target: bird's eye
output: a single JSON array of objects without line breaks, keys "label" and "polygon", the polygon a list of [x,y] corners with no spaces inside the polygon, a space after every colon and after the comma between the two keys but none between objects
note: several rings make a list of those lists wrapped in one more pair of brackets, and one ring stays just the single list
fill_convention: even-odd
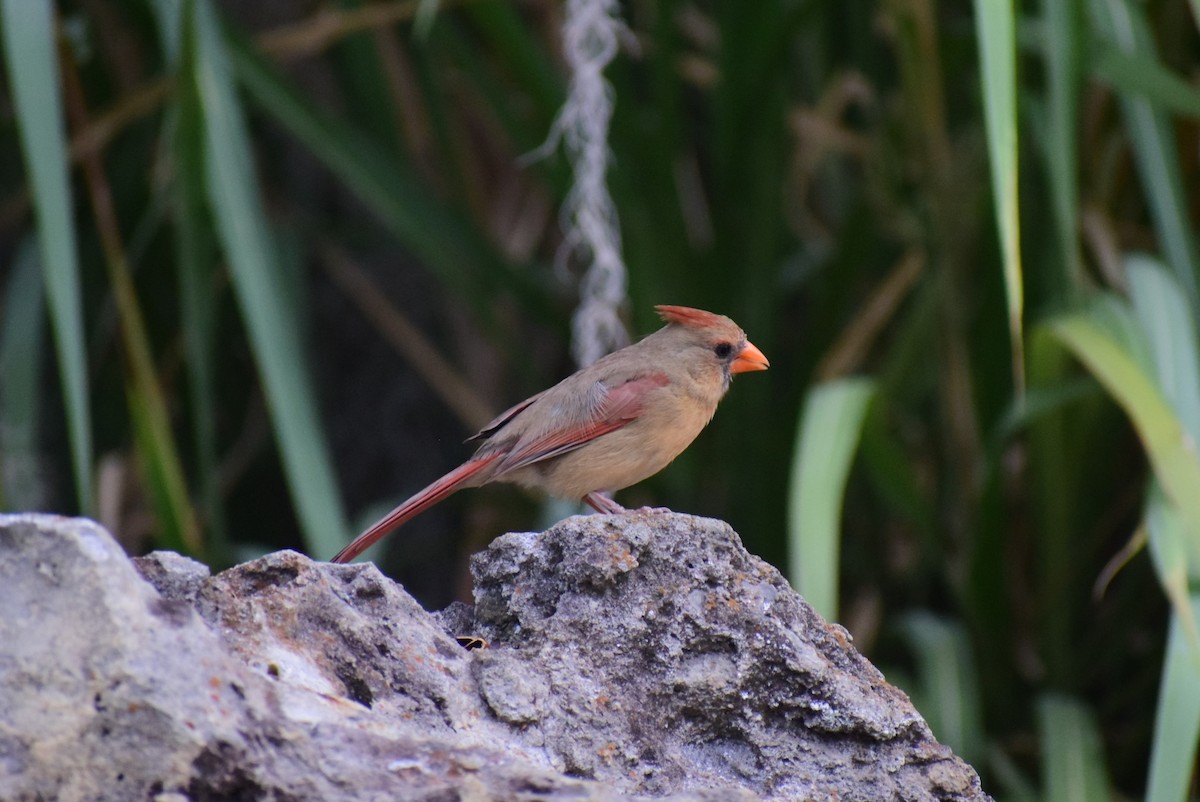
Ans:
[{"label": "bird's eye", "polygon": [[723,342],[714,346],[713,350],[718,358],[723,359],[727,358],[733,352],[733,346],[729,343]]}]

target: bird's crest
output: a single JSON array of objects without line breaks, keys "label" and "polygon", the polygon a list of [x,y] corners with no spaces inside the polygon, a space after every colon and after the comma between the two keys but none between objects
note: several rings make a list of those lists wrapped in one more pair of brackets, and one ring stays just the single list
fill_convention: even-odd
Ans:
[{"label": "bird's crest", "polygon": [[691,328],[706,328],[725,320],[722,316],[703,310],[688,307],[671,305],[656,305],[655,310],[667,323],[672,323]]}]

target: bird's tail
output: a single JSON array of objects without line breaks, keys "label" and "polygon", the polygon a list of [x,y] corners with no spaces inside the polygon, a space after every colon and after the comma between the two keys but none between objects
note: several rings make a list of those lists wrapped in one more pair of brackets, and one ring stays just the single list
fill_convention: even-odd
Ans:
[{"label": "bird's tail", "polygon": [[399,505],[358,536],[331,560],[335,563],[346,563],[351,561],[389,532],[465,486],[475,476],[501,456],[498,452],[479,459],[472,459],[440,478]]}]

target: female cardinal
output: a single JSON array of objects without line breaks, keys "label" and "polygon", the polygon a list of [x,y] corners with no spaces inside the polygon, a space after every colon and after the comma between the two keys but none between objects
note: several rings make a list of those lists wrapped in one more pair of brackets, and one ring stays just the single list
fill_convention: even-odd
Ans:
[{"label": "female cardinal", "polygon": [[604,495],[636,483],[658,472],[680,454],[709,422],[736,373],[768,369],[769,361],[730,318],[682,306],[659,305],[654,308],[668,325],[636,343],[604,357],[553,386],[505,411],[470,439],[483,442],[470,459],[396,507],[337,554],[332,562],[349,562],[390,531],[458,490],[497,481],[511,482],[563,498],[579,498],[599,512],[619,513],[624,509]]}]

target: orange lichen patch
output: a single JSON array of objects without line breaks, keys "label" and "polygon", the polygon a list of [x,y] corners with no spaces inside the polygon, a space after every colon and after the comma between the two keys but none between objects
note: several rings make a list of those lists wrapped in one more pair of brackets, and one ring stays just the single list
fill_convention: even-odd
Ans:
[{"label": "orange lichen patch", "polygon": [[607,763],[612,763],[618,756],[621,748],[615,743],[610,742],[597,750],[597,756]]},{"label": "orange lichen patch", "polygon": [[851,649],[851,640],[846,630],[842,627],[835,624],[827,627],[827,631],[838,643],[844,649]]}]

